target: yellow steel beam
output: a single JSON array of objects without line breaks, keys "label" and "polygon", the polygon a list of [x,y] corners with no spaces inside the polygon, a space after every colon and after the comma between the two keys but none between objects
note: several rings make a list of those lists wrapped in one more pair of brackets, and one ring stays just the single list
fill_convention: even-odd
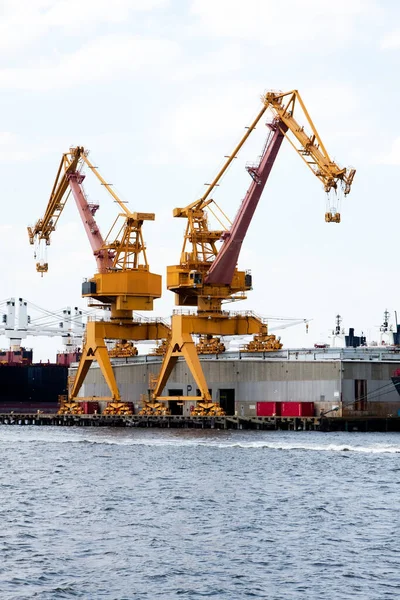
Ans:
[{"label": "yellow steel beam", "polygon": [[172,328],[168,348],[163,361],[157,383],[152,395],[153,399],[157,400],[165,386],[179,358],[183,357],[193,376],[200,392],[202,399],[211,401],[211,397],[208,388],[207,384],[192,337],[185,329],[185,325],[184,316],[175,314],[172,318]]},{"label": "yellow steel beam", "polygon": [[69,183],[67,177],[69,173],[75,172],[81,159],[84,155],[85,151],[83,147],[75,147],[68,153],[63,154],[49,200],[43,218],[38,220],[33,228],[28,228],[29,240],[32,245],[36,237],[46,240],[47,245],[50,243],[50,235],[55,228],[59,218],[64,208],[69,195],[65,195],[67,191]]},{"label": "yellow steel beam", "polygon": [[111,399],[116,400],[120,400],[120,395],[113,371],[110,359],[106,345],[105,339],[119,339],[136,340],[161,339],[167,337],[170,332],[170,328],[163,323],[156,322],[140,323],[136,322],[120,325],[114,323],[98,321],[88,321],[86,328],[86,339],[77,371],[70,394],[70,400],[75,400],[79,393],[90,367],[94,361],[97,361],[111,394]]},{"label": "yellow steel beam", "polygon": [[[211,402],[211,398],[196,348],[192,338],[193,333],[221,335],[244,335],[258,333],[263,325],[262,321],[253,315],[248,316],[238,315],[224,318],[202,317],[195,315],[172,315],[171,334],[167,351],[164,357],[156,386],[152,395],[154,400],[158,400],[180,356],[184,359],[200,391],[200,396],[196,400],[203,399]],[[187,397],[187,400],[194,400],[195,397]]]},{"label": "yellow steel beam", "polygon": [[179,217],[187,217],[187,213],[194,208],[201,209],[206,206],[207,199],[222,177],[229,167],[232,162],[237,156],[238,153],[252,132],[253,132],[261,118],[269,107],[266,104],[259,112],[254,120],[248,128],[245,134],[229,156],[225,157],[227,158],[223,166],[213,180],[208,186],[207,189],[200,199],[183,208],[178,208],[174,210],[174,216]]},{"label": "yellow steel beam", "polygon": [[155,213],[140,213],[136,212],[132,213],[114,191],[109,183],[108,184],[98,171],[98,168],[94,166],[88,158],[86,154],[81,157],[86,164],[92,171],[101,183],[107,190],[127,216],[135,220],[155,220]]},{"label": "yellow steel beam", "polygon": [[[342,181],[345,185],[344,193],[348,195],[355,173],[355,169],[348,169],[339,167],[330,157],[302,99],[297,89],[284,93],[267,92],[263,99],[265,106],[270,108],[277,118],[287,125],[289,132],[283,132],[288,140],[305,163],[323,184],[326,192],[329,192],[332,187],[336,189],[338,181]],[[300,126],[293,116],[295,109],[296,100],[300,106],[311,131],[311,136],[304,131],[304,126]],[[289,134],[291,133],[299,144],[299,147],[294,143]]]},{"label": "yellow steel beam", "polygon": [[104,377],[107,385],[111,392],[111,396],[113,400],[120,400],[120,395],[110,360],[102,329],[102,327],[96,327],[97,322],[88,322],[86,328],[86,339],[81,358],[70,395],[70,401],[75,400],[87,375],[89,369],[93,361],[97,361]]}]

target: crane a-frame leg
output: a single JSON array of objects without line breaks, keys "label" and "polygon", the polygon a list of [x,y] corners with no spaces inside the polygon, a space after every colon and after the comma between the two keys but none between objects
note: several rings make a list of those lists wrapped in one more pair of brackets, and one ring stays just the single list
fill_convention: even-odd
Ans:
[{"label": "crane a-frame leg", "polygon": [[200,391],[200,396],[180,396],[180,400],[196,401],[203,400],[210,402],[211,398],[196,348],[191,333],[217,335],[249,335],[260,332],[263,325],[262,320],[256,315],[252,313],[246,316],[240,315],[230,315],[222,318],[196,315],[173,315],[171,323],[171,335],[168,349],[164,357],[153,396],[153,400],[169,400],[174,397],[166,396],[160,396],[179,357],[184,359]]},{"label": "crane a-frame leg", "polygon": [[144,323],[136,322],[132,322],[120,324],[109,321],[88,321],[86,329],[86,339],[75,379],[69,396],[72,401],[77,397],[91,365],[93,361],[97,361],[111,394],[110,400],[120,401],[121,398],[105,341],[107,339],[148,340],[167,338],[170,332],[170,328],[162,322],[157,321]]},{"label": "crane a-frame leg", "polygon": [[114,373],[112,367],[104,337],[104,328],[102,322],[88,321],[86,329],[86,340],[72,389],[70,393],[70,399],[74,400],[78,394],[81,388],[90,367],[93,361],[97,361],[110,391],[112,400],[120,401],[120,395]]},{"label": "crane a-frame leg", "polygon": [[185,396],[179,398],[188,400],[191,399],[197,400],[202,399],[207,401],[211,401],[211,397],[196,349],[194,342],[190,333],[190,328],[186,328],[188,323],[184,315],[173,315],[172,320],[171,335],[167,352],[164,358],[159,376],[153,394],[153,398],[158,400],[165,399],[170,399],[173,397],[162,397],[161,394],[177,362],[179,357],[183,357],[194,378],[200,392],[200,397]]}]

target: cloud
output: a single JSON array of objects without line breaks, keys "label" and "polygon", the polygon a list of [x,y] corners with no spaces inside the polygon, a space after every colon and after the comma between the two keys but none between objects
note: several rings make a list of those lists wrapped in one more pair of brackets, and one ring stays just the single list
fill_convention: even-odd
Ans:
[{"label": "cloud", "polygon": [[400,47],[400,30],[396,30],[386,34],[383,38],[381,42],[381,48],[384,49],[396,49]]},{"label": "cloud", "polygon": [[34,90],[43,91],[73,87],[78,85],[96,83],[115,80],[124,74],[138,72],[154,67],[161,68],[173,60],[179,52],[178,44],[170,40],[148,39],[127,35],[105,35],[97,38],[83,46],[76,52],[64,55],[57,61],[48,61],[46,65],[42,63],[38,66],[17,68],[6,68],[0,69],[0,88]]},{"label": "cloud", "polygon": [[41,161],[45,155],[52,155],[55,169],[61,157],[62,152],[67,152],[72,145],[71,141],[76,145],[82,145],[91,152],[92,149],[95,155],[100,152],[108,154],[113,152],[112,148],[125,146],[130,143],[131,138],[128,132],[102,132],[86,134],[83,141],[80,131],[78,123],[75,127],[73,123],[66,133],[58,135],[51,134],[44,136],[40,134],[34,136],[26,137],[14,132],[0,132],[0,162],[4,163],[27,162]]},{"label": "cloud", "polygon": [[171,74],[171,79],[182,81],[197,79],[205,76],[209,77],[214,75],[226,77],[227,73],[240,71],[243,66],[243,50],[239,44],[233,43],[228,43],[218,50],[207,53],[203,52],[201,58],[195,61],[181,65]]},{"label": "cloud", "polygon": [[33,147],[29,147],[29,145],[21,140],[19,136],[11,132],[0,132],[0,162],[16,162],[30,160],[32,156]]},{"label": "cloud", "polygon": [[256,41],[266,46],[273,46],[287,44],[293,45],[300,42],[315,47],[316,39],[323,39],[330,44],[352,39],[357,35],[360,18],[365,17],[370,19],[380,10],[376,0],[339,0],[330,3],[319,0],[287,0],[283,6],[271,0],[217,0],[193,0],[191,12],[197,18],[200,29],[214,36]]},{"label": "cloud", "polygon": [[[172,108],[157,131],[160,142],[157,153],[152,152],[152,160],[162,164],[172,164],[181,162],[196,165],[209,163],[211,157],[216,160],[231,150],[244,132],[244,127],[250,123],[261,108],[261,97],[265,90],[263,83],[259,85],[253,80],[245,85],[239,80],[227,82],[218,80],[190,96]],[[348,148],[352,140],[358,144],[363,125],[359,112],[359,93],[352,86],[326,81],[314,86],[309,86],[300,92],[311,117],[331,156],[335,161],[335,149],[342,154],[342,147]],[[250,145],[249,156],[257,156],[260,140],[252,147],[253,134],[246,146]],[[310,130],[299,106],[295,115],[300,124],[305,126],[306,131]],[[340,156],[338,162],[342,164],[350,158],[346,150],[344,157]],[[264,122],[271,116],[268,112]]]},{"label": "cloud", "polygon": [[112,4],[107,0],[33,0],[3,0],[0,27],[0,48],[8,51],[25,48],[54,29],[59,28],[65,33],[75,33],[88,29],[92,30],[96,26],[103,23],[123,23],[133,13],[137,11],[149,11],[167,4],[168,0],[113,0]]},{"label": "cloud", "polygon": [[[128,18],[132,12],[145,12],[153,10],[167,4],[167,0],[114,0],[110,6],[110,0],[48,0],[48,10],[40,15],[44,23],[50,27],[56,26],[75,29],[95,22],[114,23],[122,22]],[[39,0],[42,4],[43,0]]]},{"label": "cloud", "polygon": [[[22,137],[21,135],[13,132],[0,132],[0,163],[12,163],[36,161],[40,160],[43,156],[49,153],[54,153],[58,158],[61,154],[62,150],[66,151],[69,148],[61,143],[66,140],[62,140],[58,137],[48,137],[44,142],[41,136],[40,139]],[[95,139],[101,140],[103,136],[95,136]]]},{"label": "cloud", "polygon": [[400,165],[400,137],[397,137],[393,142],[390,150],[388,153],[377,158],[376,164],[387,165]]},{"label": "cloud", "polygon": [[[253,85],[240,86],[233,83],[222,85],[218,83],[214,85],[208,85],[200,91],[196,90],[192,96],[186,96],[183,101],[175,106],[164,119],[158,134],[160,142],[158,150],[152,157],[155,162],[168,164],[183,162],[193,165],[208,163],[210,159],[214,162],[218,156],[223,157],[235,144],[254,114],[259,111],[261,92]],[[220,148],[220,155],[216,148]]]}]

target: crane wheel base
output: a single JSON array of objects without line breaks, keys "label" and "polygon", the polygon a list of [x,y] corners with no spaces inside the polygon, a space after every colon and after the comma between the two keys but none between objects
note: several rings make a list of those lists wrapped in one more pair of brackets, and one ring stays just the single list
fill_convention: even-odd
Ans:
[{"label": "crane wheel base", "polygon": [[167,407],[164,403],[156,402],[146,402],[142,408],[139,412],[139,415],[146,416],[166,416],[171,414],[170,410]]},{"label": "crane wheel base", "polygon": [[211,417],[225,416],[225,412],[219,404],[211,402],[201,401],[196,404],[191,414],[193,416],[213,416]]},{"label": "crane wheel base", "polygon": [[83,408],[80,403],[72,401],[71,402],[67,401],[62,404],[59,409],[57,414],[62,415],[80,415],[84,414]]},{"label": "crane wheel base", "polygon": [[108,403],[102,414],[107,415],[124,415],[128,416],[133,414],[133,409],[128,403],[116,401],[113,401]]}]

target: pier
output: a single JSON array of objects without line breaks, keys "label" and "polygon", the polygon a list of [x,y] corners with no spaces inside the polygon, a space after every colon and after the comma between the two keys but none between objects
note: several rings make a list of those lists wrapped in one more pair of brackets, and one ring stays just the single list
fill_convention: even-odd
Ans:
[{"label": "pier", "polygon": [[318,430],[320,425],[320,418],[315,417],[301,418],[248,417],[230,416],[217,417],[199,416],[194,417],[177,415],[159,416],[124,415],[84,415],[30,414],[2,413],[0,417],[0,424],[7,425],[63,426],[94,427],[133,427],[158,428],[233,429],[240,430],[244,429],[273,430],[279,429],[288,430]]},{"label": "pier", "polygon": [[400,432],[400,417],[329,417],[251,417],[247,416],[195,417],[174,415],[162,416],[118,415],[67,415],[26,413],[22,414],[10,413],[0,413],[0,424],[18,426],[89,427],[130,427],[153,428],[206,429],[233,430],[281,430],[304,431],[322,431],[326,432],[335,431],[364,432]]}]

